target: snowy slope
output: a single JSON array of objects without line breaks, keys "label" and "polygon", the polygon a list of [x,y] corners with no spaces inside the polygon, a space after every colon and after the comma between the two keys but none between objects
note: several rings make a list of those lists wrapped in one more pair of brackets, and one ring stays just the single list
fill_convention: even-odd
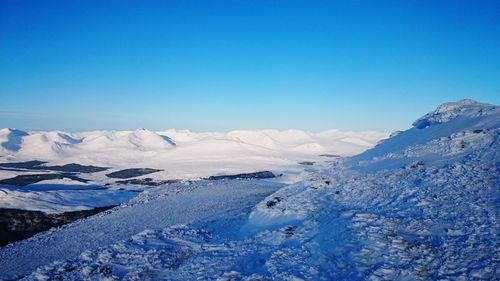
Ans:
[{"label": "snowy slope", "polygon": [[[328,170],[318,172],[302,183],[282,189],[261,202],[250,216],[250,224],[259,230],[256,236],[282,246],[271,251],[265,264],[271,276],[285,279],[292,276],[308,279],[342,279],[346,280],[367,279],[379,280],[414,279],[492,280],[500,276],[500,269],[498,265],[499,225],[497,218],[500,199],[498,190],[500,186],[500,115],[499,107],[466,100],[443,105],[414,123],[414,127],[391,138],[365,153],[337,163]],[[295,234],[287,239],[278,240],[291,227]],[[273,272],[274,267],[283,270]]]},{"label": "snowy slope", "polygon": [[[201,221],[214,221],[227,222],[244,220],[253,206],[282,185],[274,183],[265,182],[255,181],[232,181],[180,183],[148,190],[121,206],[97,215],[35,236],[29,239],[11,244],[0,249],[0,279],[12,278],[29,273],[39,267],[56,260],[78,258],[97,250],[101,247],[109,246],[123,239],[131,238],[140,243],[141,235],[137,236],[138,232],[149,233],[144,229],[156,229],[167,228],[180,223],[195,223]],[[171,254],[173,244],[168,244],[164,247],[145,249],[145,262],[158,263],[148,255],[159,253],[162,259]],[[140,260],[133,261],[134,258],[139,258],[139,251],[128,256],[121,255],[127,261],[134,262],[137,266],[136,270],[147,270],[148,265],[141,269]],[[27,279],[49,280],[54,278],[41,274]],[[92,274],[88,277],[67,277],[71,280],[90,278],[97,280],[101,278]],[[137,280],[142,279],[140,274],[129,274]]]},{"label": "snowy slope", "polygon": [[9,151],[17,151],[21,148],[22,138],[28,135],[26,132],[20,130],[7,128],[3,128],[5,129],[0,129],[0,147],[2,154],[6,154],[8,150]]},{"label": "snowy slope", "polygon": [[136,191],[112,189],[106,189],[98,186],[84,185],[78,182],[62,180],[50,183],[44,182],[22,187],[8,186],[4,186],[0,187],[0,208],[6,208],[39,211],[46,213],[60,213],[70,211],[87,210],[97,207],[118,205],[129,200],[138,194]]},{"label": "snowy slope", "polygon": [[391,166],[405,164],[417,160],[437,160],[441,161],[455,157],[460,158],[469,153],[484,147],[488,143],[494,143],[496,137],[495,133],[499,126],[500,120],[500,108],[492,105],[478,103],[470,100],[462,100],[455,103],[445,103],[432,112],[415,121],[412,128],[384,141],[376,147],[362,154],[353,157],[351,162],[362,167],[373,167],[378,170],[386,165]]},{"label": "snowy slope", "polygon": [[[499,228],[497,217],[500,199],[498,189],[500,185],[500,116],[498,107],[466,100],[443,105],[417,121],[413,128],[398,134],[362,154],[349,158],[336,160],[326,169],[312,165],[301,182],[281,188],[254,206],[250,213],[230,207],[236,202],[244,203],[246,199],[232,197],[254,185],[259,189],[267,186],[266,182],[251,181],[236,193],[217,184],[215,193],[203,192],[203,181],[182,200],[171,195],[164,196],[166,189],[159,187],[142,194],[128,204],[102,215],[90,218],[51,233],[45,233],[23,242],[0,249],[0,260],[6,269],[0,277],[9,277],[34,270],[25,280],[123,279],[128,280],[369,280],[496,280],[500,274],[498,262]],[[106,243],[91,244],[82,251],[81,247],[71,251],[71,256],[53,256],[47,260],[32,258],[43,252],[47,243],[72,240],[69,229],[100,229],[101,222],[108,229],[123,229],[124,224],[134,228],[118,237],[109,234],[109,230],[103,232]],[[218,215],[210,218],[197,215],[171,223],[157,223],[157,219],[170,221],[176,216],[161,216],[166,200],[184,209],[188,203],[191,214],[215,211],[206,203],[218,194],[225,194],[220,206]],[[134,213],[139,209],[147,209],[153,215],[124,221],[123,214]],[[225,181],[226,186],[240,186],[241,182]],[[95,241],[84,237],[94,237],[96,231],[83,235],[85,241]],[[254,138],[245,134],[246,140]]]}]

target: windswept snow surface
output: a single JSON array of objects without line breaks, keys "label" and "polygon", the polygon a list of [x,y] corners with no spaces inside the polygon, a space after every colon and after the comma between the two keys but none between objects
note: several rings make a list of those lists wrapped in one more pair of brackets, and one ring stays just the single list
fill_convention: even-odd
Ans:
[{"label": "windswept snow surface", "polygon": [[103,188],[98,186],[74,184],[73,181],[67,182],[60,180],[55,184],[39,183],[27,186],[20,187],[12,186],[0,186],[0,208],[6,208],[36,211],[41,211],[48,214],[91,209],[98,207],[119,205],[120,203],[125,202],[136,196],[139,192],[131,190],[124,190]]},{"label": "windswept snow surface", "polygon": [[[253,206],[282,185],[275,183],[253,180],[233,180],[229,181],[208,181],[188,182],[156,187],[145,191],[127,203],[92,217],[39,234],[29,239],[11,244],[0,249],[0,280],[24,275],[39,267],[61,259],[80,259],[93,253],[99,253],[121,240],[126,239],[124,243],[138,243],[148,248],[136,253],[120,254],[118,258],[124,258],[121,271],[125,274],[134,267],[139,273],[127,275],[139,279],[149,271],[148,266],[164,266],[162,262],[168,263],[167,268],[177,261],[168,261],[168,257],[174,255],[175,248],[181,249],[184,245],[177,245],[162,238],[150,245],[140,242],[144,234],[154,233],[181,223],[193,223],[214,221],[213,224],[223,228],[225,223],[237,225],[244,221]],[[27,279],[51,280],[58,277],[38,275]],[[83,275],[66,275],[67,280],[87,278]],[[105,277],[89,273],[88,278],[100,279]],[[239,229],[231,229],[232,225],[227,230],[237,233]],[[144,260],[133,260],[142,255]],[[154,280],[156,276],[148,276]]]},{"label": "windswept snow surface", "polygon": [[[3,268],[0,279],[31,272],[24,280],[73,279],[104,280],[357,280],[497,280],[500,275],[498,221],[500,174],[500,116],[498,107],[466,101],[448,104],[425,116],[435,120],[400,133],[362,154],[351,158],[334,160],[328,168],[311,166],[301,182],[284,187],[272,193],[272,188],[262,181],[222,181],[210,186],[197,182],[192,192],[179,185],[179,193],[171,193],[160,187],[140,195],[130,203],[108,212],[0,249],[0,260]],[[84,237],[81,244],[73,248],[65,244],[78,234]],[[433,118],[440,114],[447,117]]]}]

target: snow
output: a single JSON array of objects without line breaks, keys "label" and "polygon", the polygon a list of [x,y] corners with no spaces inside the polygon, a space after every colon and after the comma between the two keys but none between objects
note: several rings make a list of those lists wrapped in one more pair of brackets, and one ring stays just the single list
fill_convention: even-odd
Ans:
[{"label": "snow", "polygon": [[[216,220],[222,222],[240,219],[249,213],[252,206],[283,185],[275,183],[251,180],[245,181],[189,182],[157,187],[143,192],[137,197],[119,207],[74,223],[35,236],[29,239],[9,245],[0,249],[0,259],[2,267],[0,278],[3,279],[25,274],[45,264],[62,259],[74,259],[81,255],[85,258],[88,252],[95,251],[118,241],[129,238],[135,243],[139,241],[144,233],[149,233],[149,229],[157,229],[166,228],[181,223],[193,223],[201,220],[208,221]],[[130,256],[131,263],[135,256]],[[81,270],[86,273],[86,267]]]},{"label": "snow", "polygon": [[[387,133],[361,132],[357,133],[336,131],[334,135],[329,131],[317,134],[296,130],[277,131],[273,130],[247,131],[233,131],[226,133],[198,133],[173,129],[161,132],[155,132],[143,129],[132,131],[98,131],[74,133],[54,132],[31,132],[13,131],[9,129],[2,129],[0,139],[6,139],[10,136],[17,138],[20,146],[19,151],[3,152],[3,156],[18,160],[39,158],[43,161],[63,162],[67,159],[72,159],[88,155],[92,155],[86,158],[87,164],[100,164],[104,163],[118,165],[120,158],[105,160],[98,157],[97,153],[102,152],[132,153],[141,156],[147,156],[149,152],[159,153],[167,156],[183,146],[189,146],[188,150],[195,149],[197,153],[202,152],[223,157],[228,156],[222,153],[226,151],[243,154],[249,151],[263,153],[278,152],[282,155],[293,150],[298,147],[303,153],[313,155],[317,153],[317,148],[324,147],[330,149],[326,152],[348,155],[360,152],[372,146],[382,138],[387,137]],[[311,146],[312,151],[302,151],[301,146]],[[192,157],[186,150],[181,154],[186,157]],[[216,153],[209,153],[213,149],[217,149]],[[2,147],[6,148],[6,144],[2,143]],[[340,148],[334,149],[339,144]],[[347,141],[342,141],[343,137]]]},{"label": "snow", "polygon": [[[150,189],[117,208],[0,249],[1,279],[23,275],[25,280],[73,280],[77,279],[100,280],[341,280],[496,280],[500,274],[498,263],[498,220],[500,173],[500,122],[499,107],[467,101],[446,104],[418,120],[427,120],[425,126],[417,126],[395,135],[362,154],[340,159],[330,157],[328,165],[313,165],[296,172],[290,177],[302,180],[285,186],[269,181],[196,181]],[[251,133],[235,133],[240,141],[232,141],[224,137],[224,141],[241,145],[259,140]],[[184,137],[174,150],[188,143],[201,141],[190,132],[180,132]],[[265,145],[280,138],[268,134],[259,145]],[[310,143],[307,138],[301,138],[295,147]],[[198,136],[205,141],[213,141],[213,136]],[[351,135],[339,138],[357,138]]]},{"label": "snow", "polygon": [[[105,167],[112,167],[110,171],[90,175],[97,183],[106,182],[105,173],[127,168],[152,168],[164,170],[151,176],[157,179],[189,179],[202,178],[221,173],[243,173],[264,170],[272,170],[281,173],[286,170],[295,170],[298,162],[307,160],[318,161],[320,154],[326,153],[342,155],[353,155],[374,146],[380,139],[387,137],[387,133],[326,131],[322,133],[311,133],[298,130],[259,130],[253,131],[241,130],[224,133],[197,133],[185,130],[170,130],[155,132],[143,129],[133,131],[98,131],[71,133],[58,132],[29,132],[22,138],[19,151],[1,150],[0,155],[10,162],[35,160],[47,161],[49,165],[61,165],[72,163]],[[12,133],[9,129],[4,129],[4,136]]]},{"label": "snow", "polygon": [[7,128],[5,128],[0,130],[0,143],[2,150],[17,151],[20,149],[22,140],[23,137],[29,135],[25,132],[20,130]]},{"label": "snow", "polygon": [[473,100],[468,99],[464,99],[457,102],[453,102],[447,103],[441,105],[434,111],[427,114],[413,123],[413,126],[419,129],[422,129],[432,125],[437,124],[445,123],[449,121],[458,117],[465,118],[473,118],[482,116],[486,116],[494,114],[498,114],[500,110],[496,106],[477,102]]},{"label": "snow", "polygon": [[56,184],[52,183],[48,184],[46,181],[24,187],[4,186],[0,186],[0,208],[10,208],[37,211],[41,211],[47,213],[60,213],[70,211],[85,210],[92,209],[96,207],[118,205],[129,200],[137,195],[137,192],[129,190],[106,189],[98,186],[76,184],[73,182],[67,182],[58,180]]},{"label": "snow", "polygon": [[[472,139],[476,139],[479,142],[483,141],[488,142],[496,138],[494,131],[498,128],[500,121],[500,111],[499,107],[477,103],[468,100],[464,100],[456,103],[448,103],[441,106],[435,111],[430,113],[418,120],[435,120],[434,117],[447,121],[442,123],[432,121],[434,125],[423,128],[414,127],[383,141],[374,148],[359,155],[354,156],[351,163],[355,165],[364,166],[368,168],[373,167],[377,168],[386,167],[397,165],[405,165],[413,161],[418,157],[425,158],[421,160],[439,159],[443,160],[451,156],[451,150],[456,149],[464,152],[465,146],[480,146]],[[462,112],[457,116],[457,112]],[[437,116],[446,116],[446,118]],[[465,140],[469,137],[469,141]],[[463,148],[461,148],[463,140]],[[444,146],[448,146],[445,150]]]}]

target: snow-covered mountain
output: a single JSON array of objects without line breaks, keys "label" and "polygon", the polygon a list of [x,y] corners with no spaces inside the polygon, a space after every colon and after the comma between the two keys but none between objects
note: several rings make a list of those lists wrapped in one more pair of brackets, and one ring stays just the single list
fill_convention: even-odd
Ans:
[{"label": "snow-covered mountain", "polygon": [[[193,280],[197,279],[216,280],[496,280],[500,276],[498,222],[500,175],[500,108],[496,106],[464,100],[446,104],[417,120],[412,128],[394,135],[366,152],[349,158],[335,160],[326,168],[314,165],[299,183],[282,187],[260,181],[235,181],[182,183],[166,188],[160,186],[142,193],[130,202],[101,215],[82,220],[67,226],[0,249],[0,261],[3,267],[0,278],[13,278],[23,274],[25,280],[123,279],[128,280]],[[241,143],[260,141],[260,146],[269,146],[279,138],[267,132],[268,138],[261,139],[250,133],[236,134]],[[169,135],[179,147],[197,138],[188,132],[180,132],[183,141],[176,141],[175,133]],[[357,135],[339,136],[339,140],[358,139]],[[310,144],[306,135],[298,145]],[[336,131],[323,133],[328,136],[337,136]]]},{"label": "snow-covered mountain", "polygon": [[271,170],[296,165],[298,161],[313,160],[320,154],[353,155],[374,146],[379,140],[385,138],[389,134],[378,132],[345,132],[334,130],[316,134],[297,130],[278,131],[274,130],[247,131],[243,130],[224,133],[198,133],[185,130],[169,130],[158,132],[141,129],[134,131],[98,131],[71,133],[57,131],[53,132],[25,132],[13,129],[1,129],[0,134],[0,162],[13,162],[37,160],[49,162],[47,165],[60,165],[75,163],[120,169],[133,167],[161,169],[165,171],[154,175],[161,178],[181,178],[204,177],[220,173],[239,173],[266,169]]},{"label": "snow-covered mountain", "polygon": [[[352,155],[371,147],[381,139],[387,137],[387,133],[379,132],[344,132],[337,130],[332,130],[319,133],[310,133],[298,130],[279,131],[275,130],[261,130],[257,131],[241,130],[224,133],[198,133],[185,130],[178,130],[172,129],[159,132],[155,132],[144,129],[139,129],[135,131],[97,131],[73,133],[67,133],[58,131],[48,132],[26,132],[15,129],[4,128],[0,130],[0,145],[3,151],[0,156],[10,159],[28,159],[39,158],[44,161],[53,161],[71,157],[77,154],[86,154],[103,153],[103,151],[112,151],[124,153],[132,153],[138,151],[144,153],[151,151],[161,153],[174,148],[177,144],[181,146],[188,145],[196,147],[201,147],[220,142],[221,150],[229,143],[234,143],[238,146],[268,151],[301,152],[306,154],[327,153],[337,153],[343,155]],[[98,158],[94,161],[99,162]]]},{"label": "snow-covered mountain", "polygon": [[488,143],[496,143],[496,133],[500,123],[500,107],[492,105],[479,103],[471,100],[462,100],[454,103],[446,103],[440,106],[434,111],[429,113],[415,121],[412,128],[383,141],[374,148],[352,158],[351,163],[364,167],[379,169],[389,166],[403,165],[416,160],[425,161],[439,161],[443,162],[448,159],[461,158],[468,154],[483,148]]},{"label": "snow-covered mountain", "polygon": [[23,137],[29,135],[25,132],[20,130],[7,128],[3,128],[5,129],[0,129],[0,148],[2,151],[2,153],[6,153],[6,151],[18,151],[20,150]]}]

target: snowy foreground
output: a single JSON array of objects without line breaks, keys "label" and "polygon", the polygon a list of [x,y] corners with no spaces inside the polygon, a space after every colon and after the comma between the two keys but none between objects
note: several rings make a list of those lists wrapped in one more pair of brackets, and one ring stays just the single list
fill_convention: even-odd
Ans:
[{"label": "snowy foreground", "polygon": [[259,180],[199,181],[152,188],[127,203],[106,212],[7,246],[0,249],[0,279],[24,276],[25,280],[116,280],[367,280],[495,280],[500,276],[498,222],[500,175],[500,107],[465,100],[446,104],[416,121],[411,129],[394,135],[374,148],[354,157],[335,160],[327,167],[313,166],[300,182],[286,186]]},{"label": "snowy foreground", "polygon": [[[136,249],[135,253],[115,252],[114,245],[123,239],[123,250],[134,245],[147,237],[150,232],[160,236],[161,228],[179,227],[179,224],[199,224],[222,230],[227,236],[239,234],[237,225],[241,225],[246,219],[253,206],[280,187],[280,184],[256,181],[236,181],[180,183],[171,185],[167,188],[161,187],[145,191],[129,202],[100,214],[62,227],[56,230],[45,232],[26,240],[12,244],[0,249],[0,278],[11,278],[29,273],[38,267],[62,259],[79,259],[86,255],[101,255],[100,251],[111,251],[124,258],[123,265],[116,265],[122,268],[120,278],[126,275],[132,278],[142,279],[142,276],[156,279],[155,275],[148,275],[154,268],[169,267],[176,262],[175,254],[186,255],[183,243],[159,236],[157,240],[143,243],[144,249]],[[99,279],[107,276],[96,272],[83,273],[79,271],[65,271],[68,280],[91,277]],[[48,272],[44,274],[35,273],[31,279],[50,279],[55,272]],[[57,261],[53,266],[59,268]]]}]

